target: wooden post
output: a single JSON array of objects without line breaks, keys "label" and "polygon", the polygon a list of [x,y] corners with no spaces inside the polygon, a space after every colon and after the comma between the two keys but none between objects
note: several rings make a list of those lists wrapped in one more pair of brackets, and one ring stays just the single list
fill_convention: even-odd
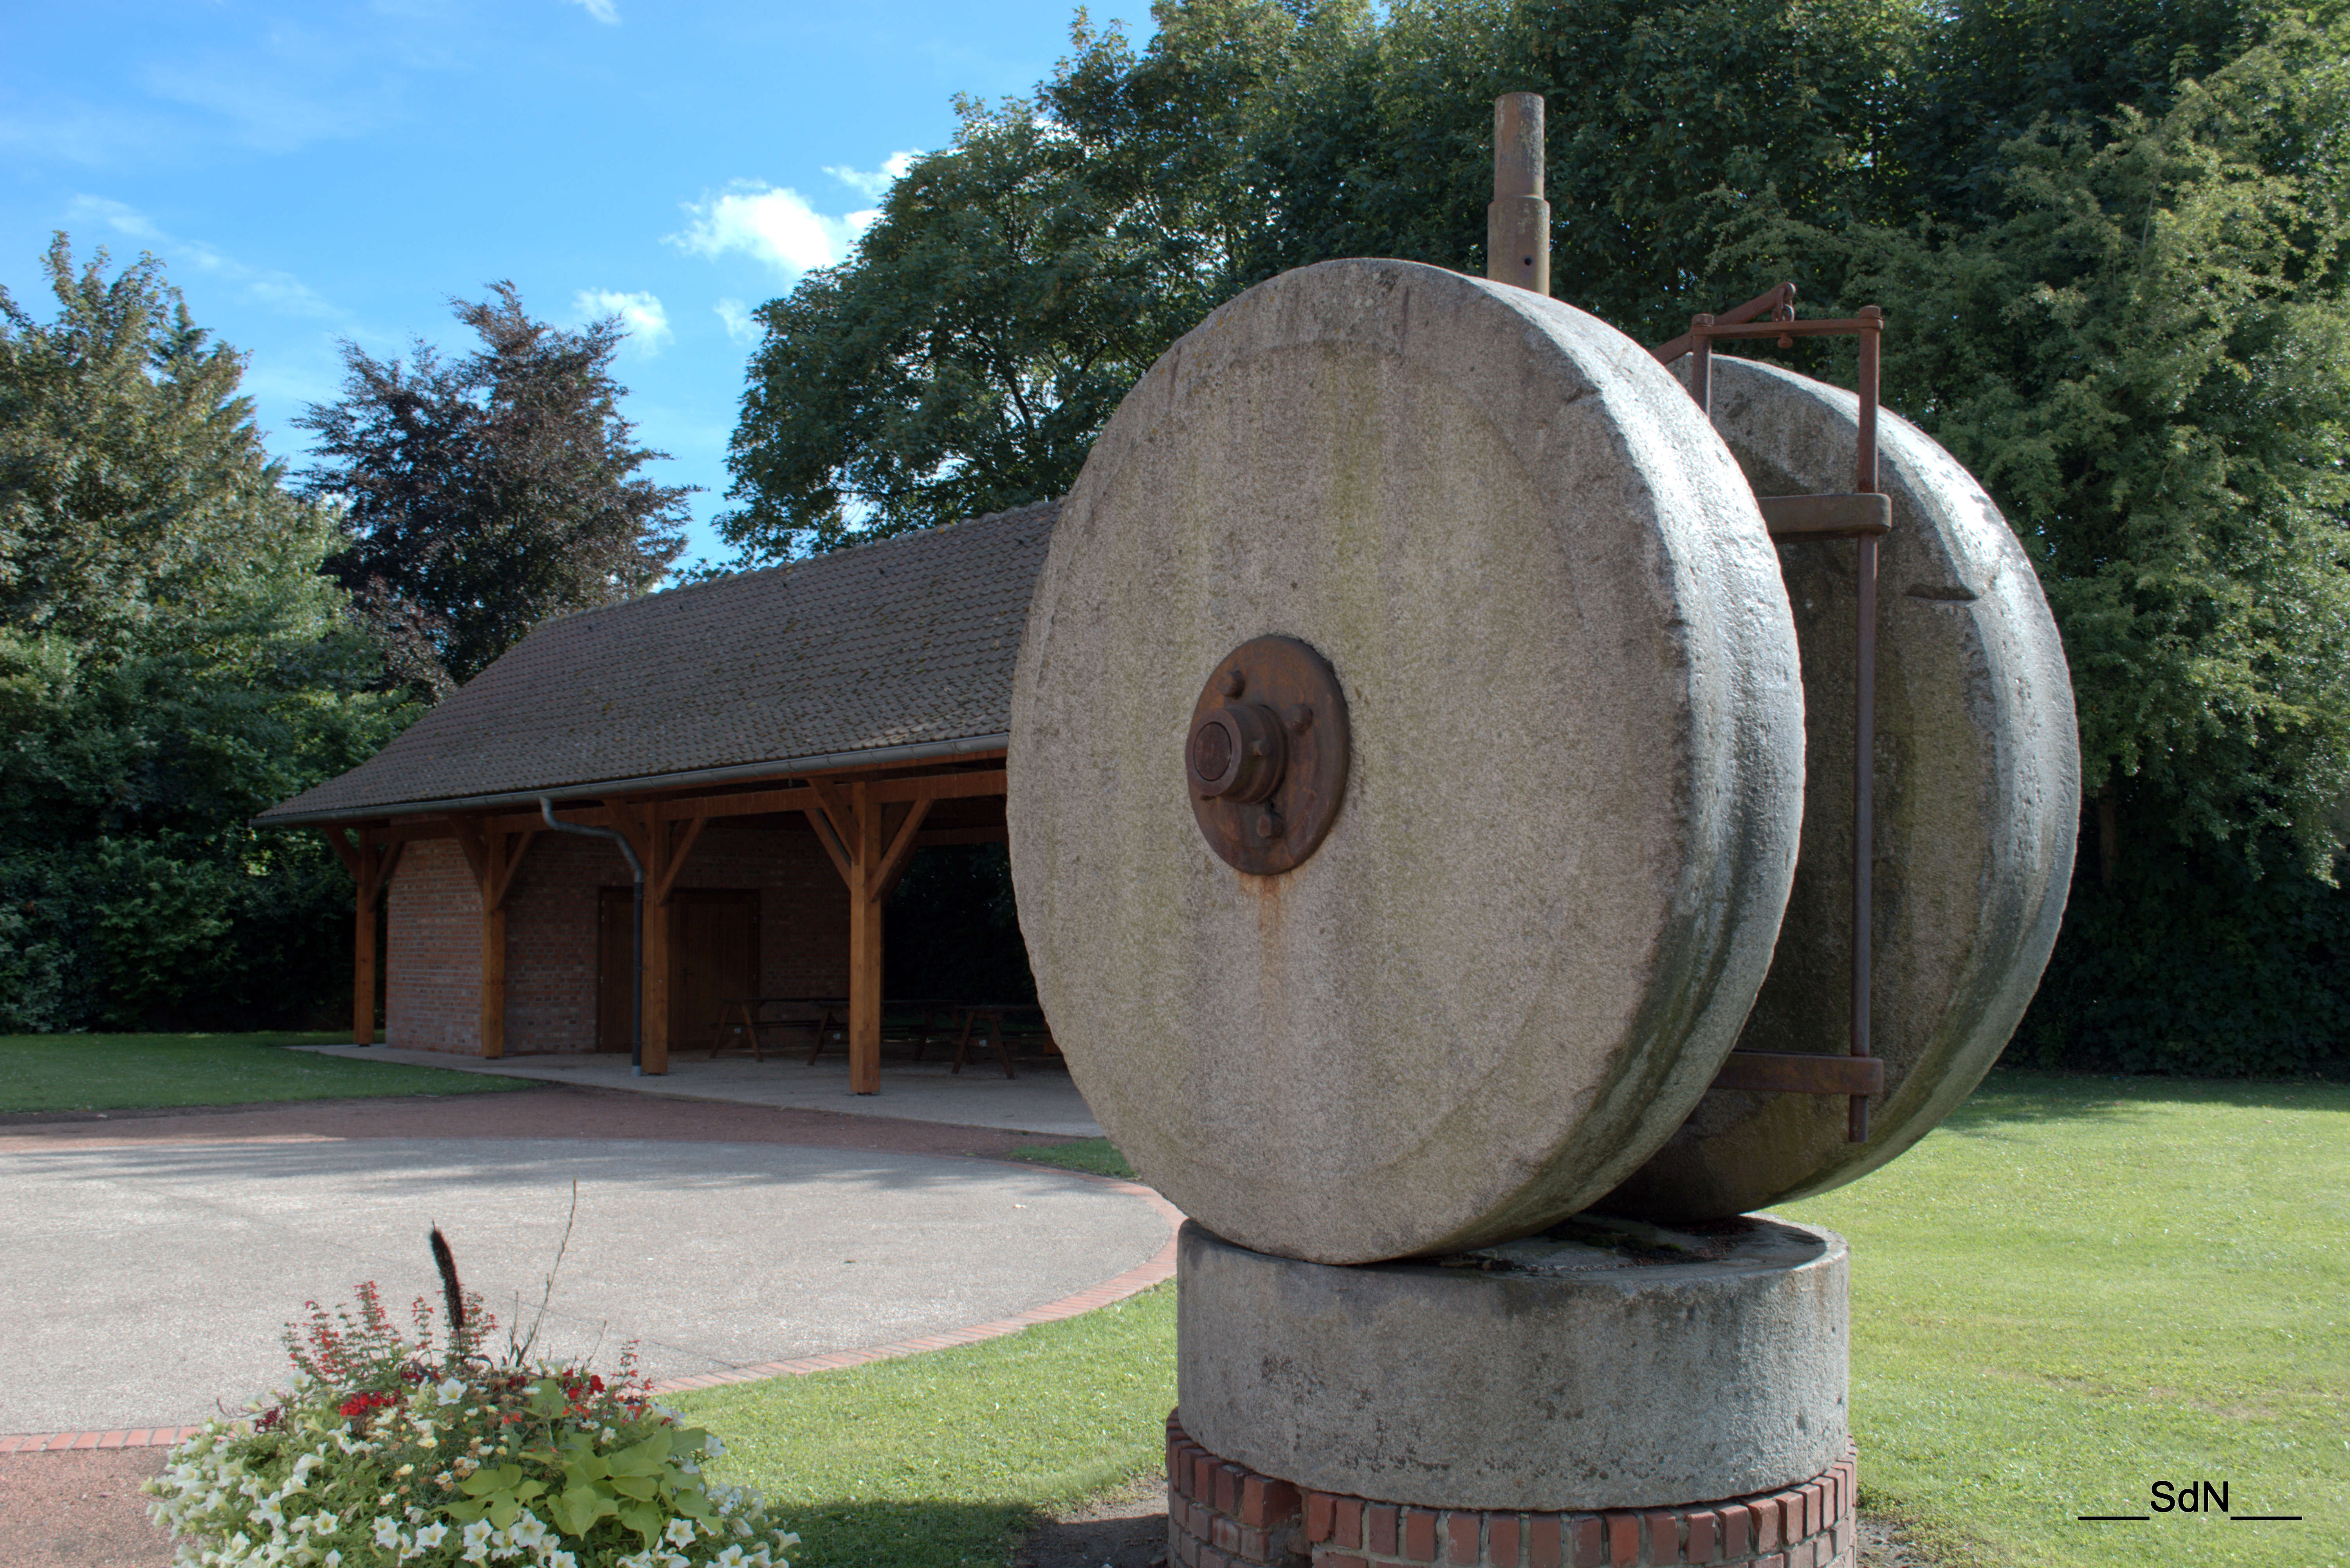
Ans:
[{"label": "wooden post", "polygon": [[377,983],[377,909],[371,888],[359,887],[355,901],[355,933],[352,1029],[353,1044],[363,1046],[372,1045]]},{"label": "wooden post", "polygon": [[849,1047],[851,1088],[858,1095],[879,1092],[879,1061],[883,968],[883,901],[875,897],[870,874],[881,857],[881,810],[870,797],[870,784],[857,783],[849,790],[855,834],[851,857],[853,875],[850,880],[850,997]]},{"label": "wooden post", "polygon": [[818,779],[808,784],[819,805],[806,811],[813,829],[847,887],[850,926],[850,1001],[848,1033],[851,1088],[857,1094],[878,1093],[884,950],[883,915],[888,898],[915,852],[920,827],[936,799],[947,796],[951,782],[941,779],[907,802],[904,815],[885,833],[886,803],[876,798],[876,786],[860,781],[841,788]]},{"label": "wooden post", "polygon": [[671,972],[675,952],[671,897],[678,877],[686,865],[709,818],[702,810],[684,819],[663,816],[659,803],[640,806],[610,799],[604,803],[614,825],[628,836],[645,870],[646,893],[642,944],[644,963],[641,1074],[659,1076],[667,1073],[671,1028]]},{"label": "wooden post", "polygon": [[363,1046],[373,1044],[377,971],[376,952],[379,903],[399,860],[402,845],[380,843],[372,830],[360,829],[356,846],[339,825],[327,825],[321,831],[355,881],[353,1012],[353,1044]]},{"label": "wooden post", "polygon": [[1544,198],[1544,99],[1538,93],[1510,93],[1495,99],[1494,170],[1493,199],[1488,208],[1487,278],[1547,296],[1550,291],[1550,205]]},{"label": "wooden post", "polygon": [[502,1057],[504,1050],[506,954],[504,903],[515,876],[537,830],[532,828],[513,834],[484,824],[454,817],[452,826],[476,879],[480,900],[480,960],[479,1052],[484,1058]]}]

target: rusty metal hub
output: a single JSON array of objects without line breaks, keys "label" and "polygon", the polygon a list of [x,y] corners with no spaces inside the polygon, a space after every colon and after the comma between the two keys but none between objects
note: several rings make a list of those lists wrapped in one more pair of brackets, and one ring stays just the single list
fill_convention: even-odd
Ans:
[{"label": "rusty metal hub", "polygon": [[1185,777],[1196,821],[1211,848],[1229,864],[1249,874],[1272,875],[1289,870],[1311,857],[1328,831],[1343,798],[1348,763],[1348,731],[1345,699],[1331,667],[1313,648],[1293,638],[1269,635],[1246,641],[1218,664],[1195,705],[1185,752]]}]

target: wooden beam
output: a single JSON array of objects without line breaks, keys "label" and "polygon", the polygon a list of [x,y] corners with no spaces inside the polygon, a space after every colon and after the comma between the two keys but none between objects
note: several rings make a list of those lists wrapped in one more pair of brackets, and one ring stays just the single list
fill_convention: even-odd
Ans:
[{"label": "wooden beam", "polygon": [[[677,877],[684,867],[709,819],[706,815],[698,815],[687,819],[684,830],[668,855],[668,864],[656,888],[651,890],[650,901],[655,905],[667,906]],[[671,823],[664,821],[658,826],[657,833],[668,833]]]},{"label": "wooden beam", "polygon": [[488,876],[489,857],[482,826],[473,820],[463,818],[451,818],[452,831],[464,856],[478,888],[484,886]]},{"label": "wooden beam", "polygon": [[655,815],[652,806],[615,800],[605,802],[614,826],[628,836],[642,864],[647,882],[647,904],[642,939],[644,971],[641,1023],[642,1045],[639,1066],[647,1075],[664,1075],[667,1070],[671,1033],[671,963],[673,922],[671,907],[654,898],[655,888],[667,889],[674,876],[670,824]]},{"label": "wooden beam", "polygon": [[[533,827],[513,834],[492,834],[488,842],[500,845],[501,852],[489,857],[488,875],[485,879],[484,896],[490,908],[503,908],[523,858],[539,829]],[[511,848],[505,847],[504,841],[511,838]]]},{"label": "wooden beam", "polygon": [[889,803],[952,799],[1006,794],[1008,788],[1006,770],[991,770],[882,780],[870,786],[875,800]]},{"label": "wooden beam", "polygon": [[812,831],[846,885],[853,890],[858,885],[858,876],[852,862],[850,848],[834,826],[829,814],[819,805],[812,805],[805,811]]},{"label": "wooden beam", "polygon": [[365,874],[359,852],[340,825],[329,824],[322,827],[322,834],[331,849],[335,852],[355,881],[365,882]]},{"label": "wooden beam", "polygon": [[[844,794],[842,788],[825,781],[810,781],[809,787],[834,832],[845,846],[854,846],[858,834],[853,794]],[[864,785],[847,785],[850,792]],[[812,815],[809,820],[813,823],[817,819]],[[856,858],[852,848],[849,858]]]},{"label": "wooden beam", "polygon": [[849,1056],[852,1092],[861,1095],[878,1093],[883,955],[882,905],[872,894],[875,879],[871,874],[883,859],[881,803],[872,798],[872,786],[857,783],[848,787],[847,801],[854,829],[849,859],[850,960]]},{"label": "wooden beam", "polygon": [[876,904],[885,904],[917,849],[919,831],[933,803],[929,800],[918,800],[909,805],[906,815],[876,867],[868,874],[868,895]]}]

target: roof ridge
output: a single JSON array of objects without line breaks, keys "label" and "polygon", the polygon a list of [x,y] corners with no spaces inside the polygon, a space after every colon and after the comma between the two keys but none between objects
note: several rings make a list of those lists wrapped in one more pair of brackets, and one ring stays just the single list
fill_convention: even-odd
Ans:
[{"label": "roof ridge", "polygon": [[940,536],[975,524],[997,521],[1020,513],[1057,506],[1066,498],[1065,493],[939,524],[906,530],[884,537],[765,566],[748,568],[650,590],[629,599],[556,613],[534,625],[531,629],[645,605],[657,598],[710,589],[772,574],[787,574],[825,562],[849,559],[865,551],[878,549],[903,542]]}]

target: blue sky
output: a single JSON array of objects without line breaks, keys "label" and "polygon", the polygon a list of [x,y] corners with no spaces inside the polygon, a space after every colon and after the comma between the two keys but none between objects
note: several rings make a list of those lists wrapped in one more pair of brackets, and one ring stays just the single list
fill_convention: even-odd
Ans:
[{"label": "blue sky", "polygon": [[[273,450],[301,466],[305,434],[290,425],[305,405],[338,395],[344,337],[381,358],[421,337],[453,352],[473,346],[446,303],[511,277],[533,315],[567,324],[617,311],[634,329],[618,365],[643,443],[672,453],[659,477],[702,486],[689,556],[722,554],[706,522],[723,504],[724,458],[753,339],[744,312],[841,254],[903,155],[948,143],[955,93],[1024,93],[1067,50],[1069,0],[1002,0],[984,7],[926,0],[874,5],[629,0],[382,0],[371,5],[216,0],[34,5],[18,0],[0,78],[0,283],[39,318],[55,313],[36,265],[53,230],[68,230],[80,259],[102,243],[120,263],[149,250],[163,260],[198,322],[250,356],[245,382]],[[1146,3],[1091,6],[1097,26],[1123,18],[1139,42],[1150,32]]]}]

